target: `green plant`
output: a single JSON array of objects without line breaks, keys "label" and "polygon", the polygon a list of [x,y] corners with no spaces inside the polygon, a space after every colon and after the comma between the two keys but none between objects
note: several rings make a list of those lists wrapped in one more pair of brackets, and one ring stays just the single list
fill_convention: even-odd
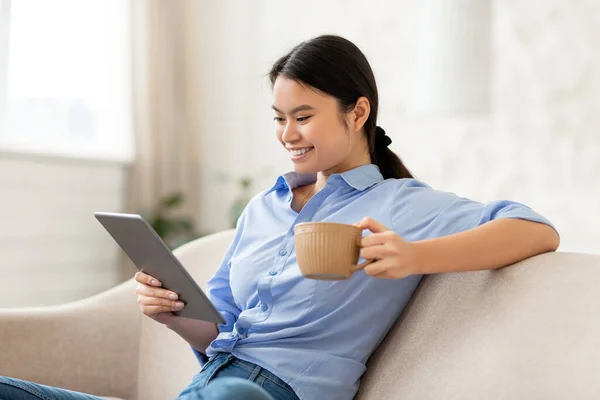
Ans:
[{"label": "green plant", "polygon": [[207,234],[207,232],[201,232],[197,230],[193,219],[187,216],[175,215],[175,212],[181,207],[185,200],[184,195],[179,192],[162,197],[156,207],[149,213],[141,213],[170,249],[174,249],[190,241]]}]

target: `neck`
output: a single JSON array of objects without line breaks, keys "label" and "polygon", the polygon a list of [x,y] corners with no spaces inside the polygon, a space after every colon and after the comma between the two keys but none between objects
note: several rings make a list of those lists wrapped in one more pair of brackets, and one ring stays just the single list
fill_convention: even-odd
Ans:
[{"label": "neck", "polygon": [[317,175],[317,179],[315,183],[315,192],[317,192],[321,190],[325,186],[326,182],[329,177],[329,175],[324,175],[323,172],[318,172]]},{"label": "neck", "polygon": [[326,170],[320,171],[317,174],[317,181],[316,179],[314,194],[324,188],[327,180],[331,174],[342,173],[370,163],[372,162],[366,141],[364,141],[363,146],[356,147],[346,159],[339,164],[332,167]]},{"label": "neck", "polygon": [[347,171],[357,168],[363,165],[371,164],[372,162],[370,155],[369,148],[366,139],[363,134],[362,139],[362,145],[356,146],[346,159],[339,164],[332,167],[326,170],[320,171],[317,174],[317,181],[316,179],[314,194],[324,188],[327,181],[330,175]]},{"label": "neck", "polygon": [[370,164],[370,158],[369,162],[365,162],[358,164],[352,166],[344,169],[340,169],[324,171],[317,172],[317,179],[315,183],[315,188],[314,193],[318,192],[325,187],[327,181],[332,174],[341,173],[360,167],[360,166]]}]

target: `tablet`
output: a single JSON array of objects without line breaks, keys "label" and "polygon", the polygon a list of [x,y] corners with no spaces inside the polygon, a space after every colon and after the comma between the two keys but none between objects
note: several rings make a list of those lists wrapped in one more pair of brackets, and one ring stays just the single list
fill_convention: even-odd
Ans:
[{"label": "tablet", "polygon": [[162,283],[162,287],[177,293],[180,299],[186,305],[182,310],[173,312],[177,316],[223,324],[225,320],[184,267],[148,222],[141,215],[133,214],[96,212],[94,215],[136,266],[139,270],[156,278]]}]

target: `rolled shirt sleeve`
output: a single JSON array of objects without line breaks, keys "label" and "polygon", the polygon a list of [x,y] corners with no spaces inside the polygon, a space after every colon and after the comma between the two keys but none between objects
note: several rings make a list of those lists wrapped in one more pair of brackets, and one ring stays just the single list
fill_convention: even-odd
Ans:
[{"label": "rolled shirt sleeve", "polygon": [[393,229],[408,240],[417,240],[445,236],[469,230],[493,220],[504,218],[516,218],[545,224],[556,229],[549,220],[525,205],[514,201],[504,200],[499,200],[483,203],[460,197],[453,193],[436,190],[424,183],[414,179],[398,180],[399,185],[394,203],[393,224]]}]

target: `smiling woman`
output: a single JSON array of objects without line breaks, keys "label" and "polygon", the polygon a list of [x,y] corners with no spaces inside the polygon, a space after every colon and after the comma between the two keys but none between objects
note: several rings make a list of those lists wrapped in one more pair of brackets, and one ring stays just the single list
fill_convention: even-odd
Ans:
[{"label": "smiling woman", "polygon": [[[172,314],[177,296],[150,275],[136,274],[138,302],[142,313],[179,334],[194,349],[210,359],[181,394],[181,399],[215,399],[205,394],[220,378],[239,377],[256,382],[275,400],[319,399],[348,400],[354,398],[369,359],[407,304],[425,274],[499,268],[558,247],[558,235],[549,221],[523,204],[504,199],[485,204],[433,188],[415,179],[389,147],[391,140],[377,124],[378,96],[374,75],[363,53],[352,42],[337,36],[324,35],[303,42],[274,63],[271,74],[276,139],[289,154],[295,170],[279,176],[271,188],[253,197],[240,217],[234,237],[217,270],[207,283],[207,295],[227,322],[219,325],[202,321],[180,319]],[[373,261],[346,279],[332,282],[307,279],[298,267],[294,227],[307,221],[356,224],[365,237],[353,244],[363,259]]]},{"label": "smiling woman", "polygon": [[[378,91],[373,72],[366,58],[356,46],[336,36],[322,36],[317,40],[299,45],[276,62],[270,72],[270,80],[273,87],[273,95],[277,137],[290,153],[296,172],[323,171],[325,175],[349,169],[372,161],[381,171],[385,178],[413,178],[396,154],[386,147],[392,142],[384,139],[386,133],[376,125],[378,109]],[[351,159],[354,165],[343,164]],[[349,68],[339,68],[346,64]],[[350,152],[358,153],[351,156]]]},{"label": "smiling woman", "polygon": [[[295,172],[303,174],[320,172],[316,184],[301,186],[294,189],[293,209],[299,211],[310,197],[323,188],[328,176],[371,163],[377,165],[384,178],[413,178],[411,174],[396,154],[388,148],[391,141],[383,129],[376,125],[378,108],[378,93],[374,75],[366,58],[357,47],[344,39],[334,36],[323,36],[313,41],[298,45],[287,55],[279,59],[270,71],[270,80],[272,84],[277,138],[289,153]],[[339,65],[353,65],[347,68],[340,68]]]}]

